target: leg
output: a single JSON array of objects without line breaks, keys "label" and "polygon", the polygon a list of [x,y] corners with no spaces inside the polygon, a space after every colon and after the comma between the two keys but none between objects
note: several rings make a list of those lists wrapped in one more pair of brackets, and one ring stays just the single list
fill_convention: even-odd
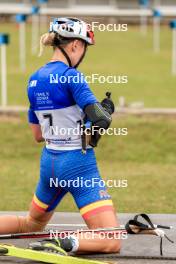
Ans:
[{"label": "leg", "polygon": [[[85,252],[94,252],[113,253],[117,252],[116,253],[120,251],[121,245],[120,239],[110,238],[101,238],[97,234],[97,238],[89,239],[83,238],[79,238],[79,246],[78,253]],[[115,211],[105,211],[97,214],[85,220],[85,221],[87,225],[90,229],[102,228],[111,227],[118,227],[118,224],[116,216],[114,212]]]},{"label": "leg", "polygon": [[[81,175],[85,182],[88,181],[92,183],[92,184],[79,187],[79,191],[75,188],[70,188],[70,191],[72,194],[83,218],[90,229],[103,228],[114,227],[118,227],[118,223],[112,201],[110,196],[107,191],[105,187],[101,187],[101,180],[94,156],[92,154],[92,150],[88,150],[86,155],[79,158],[79,166],[82,166],[82,175]],[[79,242],[78,253],[87,252],[102,252],[106,253],[119,252],[120,250],[121,244],[119,239],[112,235],[110,238],[106,235],[104,239],[97,234],[92,239],[85,236],[78,236]],[[77,174],[76,169],[74,177],[76,178]]]},{"label": "leg", "polygon": [[9,215],[1,216],[0,219],[0,234],[15,233],[21,233],[37,231],[42,231],[46,225],[49,221],[53,214],[53,212],[45,212],[37,210],[33,203],[32,203],[30,207],[30,208],[29,212],[27,216],[21,216]]},{"label": "leg", "polygon": [[0,216],[0,234],[15,233],[33,232],[38,231],[42,231],[52,216],[55,208],[60,201],[66,193],[63,189],[54,187],[50,187],[50,178],[55,179],[55,172],[56,174],[55,167],[55,160],[57,157],[49,153],[44,149],[42,155],[41,160],[40,177],[36,191],[34,197],[30,206],[29,213],[26,217],[22,216]]}]

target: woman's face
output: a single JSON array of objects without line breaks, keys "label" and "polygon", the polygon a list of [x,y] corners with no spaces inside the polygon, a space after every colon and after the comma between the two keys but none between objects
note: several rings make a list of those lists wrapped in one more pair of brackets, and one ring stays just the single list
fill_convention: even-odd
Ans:
[{"label": "woman's face", "polygon": [[86,46],[85,42],[84,42],[80,40],[76,40],[72,41],[72,42],[68,44],[67,48],[68,54],[69,56],[73,67],[79,63],[80,62],[81,62],[85,54],[86,50]]}]

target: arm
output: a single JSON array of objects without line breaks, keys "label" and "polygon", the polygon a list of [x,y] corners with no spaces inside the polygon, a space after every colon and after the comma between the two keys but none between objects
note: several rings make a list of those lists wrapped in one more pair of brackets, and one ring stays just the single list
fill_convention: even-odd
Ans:
[{"label": "arm", "polygon": [[30,125],[34,138],[36,141],[37,142],[39,143],[44,141],[44,137],[43,139],[42,134],[41,128],[39,124],[34,124],[30,123]]},{"label": "arm", "polygon": [[[107,96],[106,98],[102,100],[101,104],[97,104],[89,105],[85,108],[85,112],[89,119],[90,120],[92,121],[93,125],[98,127],[101,128],[107,129],[110,125],[112,120],[111,116],[114,112],[115,108],[114,104],[110,97],[111,95],[111,93],[107,92],[106,95]],[[97,130],[90,138],[89,140],[89,144],[93,147],[96,147],[101,137],[101,136]]]},{"label": "arm", "polygon": [[[69,69],[66,74],[66,77],[74,77],[69,79],[70,80],[69,83],[65,83],[66,87],[72,95],[76,104],[84,111],[84,110],[86,106],[91,104],[98,103],[98,101],[97,99],[91,90],[88,84],[84,79],[83,75],[78,71],[74,69]],[[76,83],[73,81],[75,76],[80,81]]]},{"label": "arm", "polygon": [[[72,82],[70,83],[69,84],[69,90],[70,90],[75,101],[84,112],[86,116],[85,119],[91,121],[92,125],[101,128],[107,129],[110,125],[112,120],[111,115],[113,111],[109,111],[109,107],[106,106],[107,102],[106,103],[107,99],[102,100],[102,105],[100,104],[90,89],[87,83],[80,78],[81,82],[76,84]],[[89,144],[94,147],[96,146],[98,141],[100,137],[99,133],[97,131],[96,135],[92,136],[90,141]],[[77,75],[81,74],[77,71],[72,69],[67,72],[67,74],[71,76]],[[84,145],[86,144],[87,145],[85,137],[84,138]]]},{"label": "arm", "polygon": [[[103,128],[107,129],[109,126],[111,122],[111,108],[109,112],[108,106],[110,105],[105,101],[109,100],[107,98],[103,100],[102,105],[99,103],[92,91],[91,91],[89,86],[84,79],[80,72],[74,69],[70,69],[72,70],[68,70],[66,76],[79,77],[80,82],[75,84],[72,80],[74,79],[70,79],[71,81],[69,84],[69,89],[75,101],[84,112],[87,116],[88,120],[92,122],[92,124],[98,126],[99,128]],[[109,93],[108,94],[110,97]]]},{"label": "arm", "polygon": [[84,111],[88,118],[92,123],[95,126],[100,127],[98,128],[108,129],[109,125],[110,126],[112,119],[110,114],[104,109],[100,103],[93,103],[95,104],[91,104],[85,107]]},{"label": "arm", "polygon": [[110,114],[104,109],[100,103],[97,103],[93,104],[86,106],[85,111],[86,115],[91,122],[92,122],[92,126],[91,131],[93,127],[98,129],[92,133],[91,137],[89,137],[89,145],[93,146],[91,147],[96,147],[101,137],[101,136],[98,130],[102,128],[106,130],[110,126],[112,119]]},{"label": "arm", "polygon": [[30,105],[28,111],[28,121],[31,128],[34,139],[39,143],[44,141],[44,137],[43,139],[42,134],[41,128],[37,115],[35,111],[35,106],[34,108],[35,102],[33,94],[34,93],[33,88],[30,87],[30,83],[31,79],[30,77],[28,84],[28,90],[27,88],[28,97]]},{"label": "arm", "polygon": [[34,138],[36,141],[37,142],[39,143],[44,141],[44,140],[42,136],[41,126],[40,125],[37,117],[34,111],[30,105],[30,107],[28,111],[28,120],[33,134]]}]

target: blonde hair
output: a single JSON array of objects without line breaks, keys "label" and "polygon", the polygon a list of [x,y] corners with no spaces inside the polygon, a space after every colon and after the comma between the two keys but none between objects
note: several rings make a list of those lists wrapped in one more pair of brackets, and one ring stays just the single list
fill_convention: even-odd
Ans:
[{"label": "blonde hair", "polygon": [[54,46],[54,40],[56,36],[56,33],[52,32],[48,33],[46,33],[41,36],[40,41],[40,45],[39,58],[43,53],[44,47],[49,46]]},{"label": "blonde hair", "polygon": [[43,53],[44,47],[48,46],[52,46],[53,48],[65,46],[69,44],[69,43],[75,39],[71,38],[66,38],[59,35],[58,33],[50,32],[51,33],[46,33],[41,36],[40,41],[40,48],[39,55],[40,57]]}]

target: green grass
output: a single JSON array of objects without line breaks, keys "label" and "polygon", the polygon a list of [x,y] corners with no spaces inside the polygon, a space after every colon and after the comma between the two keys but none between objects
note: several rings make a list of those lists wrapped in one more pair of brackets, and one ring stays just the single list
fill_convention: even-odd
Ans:
[{"label": "green grass", "polygon": [[[174,183],[176,175],[176,136],[174,132],[176,129],[176,123],[174,119],[168,118],[145,118],[128,117],[124,118],[115,119],[113,123],[114,127],[128,127],[128,136],[104,136],[96,150],[97,158],[101,174],[105,180],[109,179],[124,180],[128,180],[128,188],[114,188],[108,189],[113,198],[116,209],[121,212],[136,212],[175,213],[175,206],[176,200]],[[34,142],[29,128],[27,124],[25,115],[21,115],[19,118],[13,120],[1,119],[1,157],[0,161],[1,175],[1,191],[0,210],[26,210],[32,197],[39,175],[39,164],[40,154],[42,146]],[[69,211],[76,210],[74,203],[70,203],[70,196],[66,196],[61,204],[58,208],[58,211]]]},{"label": "green grass", "polygon": [[[174,182],[176,175],[176,124],[175,119],[163,117],[153,118],[121,117],[114,120],[113,127],[128,127],[128,136],[106,136],[102,138],[99,146],[96,151],[99,168],[104,179],[128,180],[128,188],[114,188],[109,190],[112,196],[116,209],[121,212],[133,212],[176,213],[175,205],[176,201]],[[80,69],[86,74],[98,73],[108,75],[128,75],[129,81],[127,85],[121,84],[92,84],[91,87],[99,99],[103,98],[106,90],[112,91],[114,100],[117,105],[119,96],[125,96],[127,102],[144,101],[146,107],[175,107],[176,90],[175,85],[176,78],[172,77],[170,72],[171,56],[171,33],[168,27],[162,27],[161,34],[161,52],[157,55],[152,52],[152,29],[150,27],[146,38],[141,36],[137,27],[130,27],[128,33],[106,32],[96,32],[96,46],[89,49],[87,56]],[[39,162],[42,145],[36,144],[33,139],[25,115],[21,114],[19,118],[12,119],[0,118],[1,155],[0,160],[1,193],[0,210],[27,210],[39,176]],[[51,50],[47,49],[42,58],[31,55],[31,27],[27,24],[27,70],[24,74],[19,71],[18,50],[18,32],[15,24],[2,24],[0,26],[0,31],[10,33],[11,43],[8,47],[8,104],[13,105],[27,105],[26,87],[28,78],[35,70],[48,61],[51,55]],[[59,211],[72,211],[77,210],[74,204],[69,202],[71,197],[67,196],[58,208]]]},{"label": "green grass", "polygon": [[[152,48],[152,27],[149,27],[147,38],[140,35],[139,27],[129,27],[128,32],[96,32],[96,46],[90,47],[84,62],[80,68],[84,73],[88,75],[93,73],[97,73],[101,75],[128,75],[128,84],[100,84],[96,83],[91,85],[93,90],[99,99],[103,97],[104,93],[107,89],[112,91],[115,103],[117,104],[119,96],[125,96],[128,103],[135,101],[144,101],[145,106],[150,107],[176,107],[175,99],[176,93],[175,85],[176,77],[171,76],[171,51],[172,35],[169,27],[163,26],[161,30],[161,52],[158,54],[154,54]],[[19,69],[18,46],[18,27],[14,24],[2,24],[0,26],[0,31],[10,33],[11,43],[8,48],[8,83],[9,105],[23,105],[27,103],[26,92],[27,81],[30,75],[38,68],[50,60],[51,53],[50,47],[46,50],[43,57],[39,58],[31,55],[31,28],[29,23],[27,26],[27,70],[24,75]]]}]

